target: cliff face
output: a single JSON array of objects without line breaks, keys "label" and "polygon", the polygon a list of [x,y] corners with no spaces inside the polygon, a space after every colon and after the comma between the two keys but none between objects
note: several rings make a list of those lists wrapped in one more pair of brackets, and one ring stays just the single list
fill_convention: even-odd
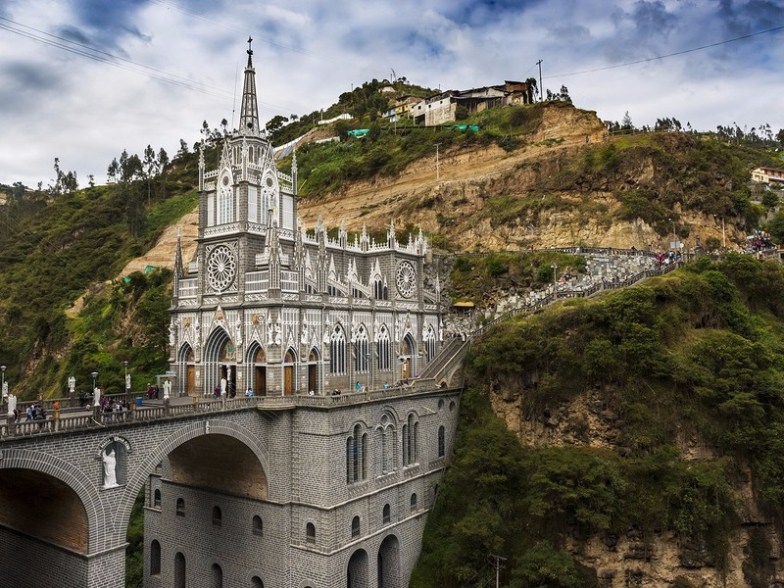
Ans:
[{"label": "cliff face", "polygon": [[[719,218],[694,201],[694,194],[710,193],[712,198],[722,191],[731,196],[733,184],[717,161],[695,177],[688,156],[670,157],[673,153],[697,153],[702,161],[700,140],[683,135],[608,137],[596,113],[579,110],[569,105],[556,105],[544,109],[542,122],[522,147],[508,152],[495,145],[441,152],[437,168],[434,154],[407,167],[398,177],[351,183],[338,192],[300,202],[300,215],[307,226],[313,227],[320,215],[330,227],[344,222],[349,230],[358,231],[364,226],[375,232],[386,230],[390,219],[420,227],[434,235],[460,235],[450,243],[455,250],[486,250],[540,248],[570,245],[665,248],[672,239],[672,219],[677,225],[678,237],[692,247],[713,238],[731,243],[744,237],[728,213],[723,235]],[[635,198],[632,202],[625,201],[625,195]]]},{"label": "cliff face", "polygon": [[[594,535],[578,540],[568,539],[566,548],[580,563],[595,570],[602,588],[626,588],[630,587],[663,588],[674,586],[709,588],[738,588],[750,586],[770,586],[780,588],[782,582],[774,580],[751,583],[744,572],[756,543],[767,544],[765,574],[771,578],[784,578],[784,545],[774,523],[759,507],[748,468],[741,467],[733,484],[738,500],[737,508],[740,518],[737,523],[725,563],[715,562],[700,546],[684,543],[673,531],[663,531],[645,539],[637,529],[630,528],[627,533]],[[532,419],[523,417],[524,390],[506,388],[490,393],[490,401],[494,411],[526,447],[588,447],[619,452],[619,416],[605,402],[597,391],[582,394],[573,400],[545,412]],[[714,449],[692,434],[678,434],[678,448],[683,459],[701,462],[720,459]]]}]

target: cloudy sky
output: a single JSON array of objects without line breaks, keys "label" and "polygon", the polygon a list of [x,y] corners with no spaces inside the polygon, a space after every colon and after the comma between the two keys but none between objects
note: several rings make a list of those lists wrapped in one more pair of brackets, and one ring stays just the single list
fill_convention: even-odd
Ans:
[{"label": "cloudy sky", "polygon": [[604,120],[621,120],[627,110],[635,125],[653,124],[657,117],[673,116],[701,130],[714,130],[717,124],[755,127],[768,122],[776,132],[784,126],[784,2],[780,0],[0,0],[0,183],[50,184],[53,158],[60,157],[62,168],[76,171],[82,186],[90,173],[102,184],[108,164],[125,149],[140,156],[147,144],[175,153],[181,137],[192,145],[198,138],[203,119],[216,128],[223,117],[231,123],[244,65],[247,36],[252,35],[262,122],[276,115],[306,114],[333,104],[341,93],[370,80],[404,76],[413,83],[443,89],[463,89],[538,76],[537,60],[541,59],[544,87],[555,91],[566,84],[577,107],[594,110]]}]

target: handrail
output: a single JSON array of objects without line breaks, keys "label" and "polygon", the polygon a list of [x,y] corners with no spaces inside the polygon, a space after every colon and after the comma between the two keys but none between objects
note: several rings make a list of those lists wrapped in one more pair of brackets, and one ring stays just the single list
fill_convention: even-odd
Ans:
[{"label": "handrail", "polygon": [[173,404],[167,399],[160,403],[138,407],[133,404],[131,410],[102,412],[96,407],[77,415],[53,417],[37,420],[24,420],[0,422],[0,442],[37,435],[123,426],[134,423],[144,423],[191,416],[196,417],[247,410],[266,409],[275,410],[302,407],[324,408],[353,405],[378,400],[433,392],[438,389],[436,380],[429,378],[419,378],[408,384],[363,392],[346,393],[334,396],[298,394],[287,396],[267,396],[214,399],[203,400],[193,396],[193,402]]}]

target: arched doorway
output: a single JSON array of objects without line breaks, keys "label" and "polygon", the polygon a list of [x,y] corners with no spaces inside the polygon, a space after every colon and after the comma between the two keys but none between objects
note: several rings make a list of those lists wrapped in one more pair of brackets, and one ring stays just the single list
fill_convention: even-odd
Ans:
[{"label": "arched doorway", "polygon": [[413,363],[416,345],[410,334],[405,336],[405,337],[401,343],[399,359],[400,365],[400,379],[405,380],[411,378],[413,375]]},{"label": "arched doorway", "polygon": [[379,548],[377,562],[377,584],[378,588],[400,588],[399,543],[397,536],[391,535],[385,538]]},{"label": "arched doorway", "polygon": [[346,588],[369,588],[368,581],[368,556],[365,550],[359,548],[351,557],[348,563],[346,578]]},{"label": "arched doorway", "polygon": [[247,360],[248,370],[248,384],[253,390],[255,396],[265,396],[267,392],[267,363],[266,352],[258,343],[254,343],[248,350]]},{"label": "arched doorway", "polygon": [[236,349],[232,340],[223,328],[217,328],[210,336],[205,346],[205,379],[204,384],[206,393],[212,392],[216,386],[229,397],[236,395],[237,378]]},{"label": "arched doorway", "polygon": [[192,348],[189,344],[185,343],[180,350],[180,355],[178,359],[178,363],[180,367],[179,380],[181,389],[179,393],[191,396],[198,394],[196,387],[196,375],[195,354]]},{"label": "arched doorway", "polygon": [[308,361],[308,391],[317,394],[321,393],[319,384],[318,371],[320,360],[319,354],[317,348],[312,348],[309,354]]},{"label": "arched doorway", "polygon": [[296,388],[296,352],[290,348],[286,352],[284,358],[284,363],[283,367],[284,371],[284,395],[294,395]]}]

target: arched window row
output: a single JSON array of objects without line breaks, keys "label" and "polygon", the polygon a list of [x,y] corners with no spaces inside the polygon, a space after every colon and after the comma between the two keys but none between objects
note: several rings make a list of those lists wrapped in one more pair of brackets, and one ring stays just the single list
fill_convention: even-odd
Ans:
[{"label": "arched window row", "polygon": [[364,325],[360,325],[357,330],[357,333],[355,339],[355,371],[358,373],[365,373],[369,371],[369,342],[367,330],[365,329]]},{"label": "arched window row", "polygon": [[335,374],[345,374],[347,365],[346,356],[346,339],[343,330],[338,325],[334,330],[330,338],[330,373]]},{"label": "arched window row", "polygon": [[419,423],[415,419],[413,414],[409,414],[406,424],[403,425],[402,432],[402,442],[403,464],[405,466],[412,465],[418,462],[417,444]]},{"label": "arched window row", "polygon": [[360,482],[367,479],[367,456],[368,436],[366,432],[363,432],[360,425],[355,425],[352,436],[348,437],[346,444],[346,480],[348,484]]}]

